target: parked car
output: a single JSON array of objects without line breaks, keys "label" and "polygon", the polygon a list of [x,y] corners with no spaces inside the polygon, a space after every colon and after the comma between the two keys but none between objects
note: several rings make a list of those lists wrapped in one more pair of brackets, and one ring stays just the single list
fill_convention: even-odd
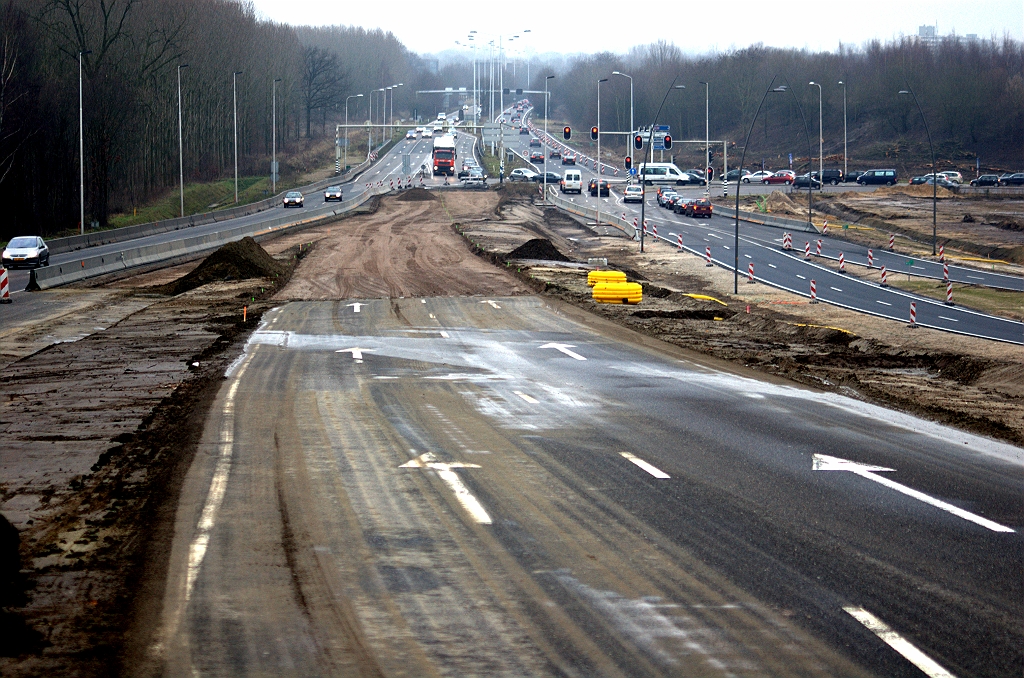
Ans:
[{"label": "parked car", "polygon": [[805,173],[796,177],[793,182],[793,187],[806,188],[809,183],[812,189],[819,189],[822,187],[822,183],[815,177],[816,173],[809,174]]},{"label": "parked car", "polygon": [[971,186],[981,187],[988,186],[1000,186],[999,176],[995,174],[985,174],[987,175],[982,175],[970,182]]},{"label": "parked car", "polygon": [[822,173],[823,176],[819,176],[819,172],[815,171],[810,174],[813,177],[822,183],[827,183],[830,185],[835,186],[842,182],[846,181],[842,171],[838,169],[825,169]]},{"label": "parked car", "polygon": [[688,202],[684,209],[685,216],[693,218],[702,217],[711,218],[713,209],[710,200],[704,198],[693,200]]},{"label": "parked car", "polygon": [[538,174],[532,170],[525,168],[517,168],[512,170],[509,176],[509,180],[514,182],[517,181],[533,181]]},{"label": "parked car", "polygon": [[10,240],[0,256],[0,264],[4,268],[19,268],[23,267],[34,268],[42,266],[48,266],[50,257],[49,250],[43,239],[37,236],[20,236]]},{"label": "parked car", "polygon": [[542,144],[539,138],[533,137],[530,138],[529,145],[531,147],[542,147]]},{"label": "parked car", "polygon": [[898,176],[896,169],[873,169],[865,172],[857,178],[858,185],[882,185],[891,186],[896,184]]},{"label": "parked car", "polygon": [[1003,186],[1020,186],[1024,185],[1024,173],[1016,173],[1006,177],[1001,178],[1001,182]]},{"label": "parked car", "polygon": [[766,177],[762,180],[762,184],[767,185],[783,184],[790,185],[795,181],[795,173],[789,170],[781,170],[768,177]]},{"label": "parked car", "polygon": [[623,192],[623,203],[636,202],[643,202],[644,191],[642,187],[638,185],[628,185]]},{"label": "parked car", "polygon": [[726,175],[726,182],[734,183],[742,178],[744,183],[749,183],[748,178],[752,173],[748,170],[740,170],[736,169],[729,171]]},{"label": "parked car", "polygon": [[954,189],[959,185],[949,180],[941,174],[937,175],[928,174],[912,178],[909,185],[931,185],[934,183],[938,186],[949,189]]},{"label": "parked car", "polygon": [[608,182],[602,178],[600,181],[600,186],[598,189],[598,180],[595,178],[590,180],[588,186],[588,190],[591,196],[598,197],[598,190],[600,190],[600,196],[603,197],[609,196],[610,192]]},{"label": "parked car", "polygon": [[562,155],[561,162],[564,165],[576,165],[576,155],[571,152],[567,152]]},{"label": "parked car", "polygon": [[329,186],[324,191],[324,201],[327,202],[332,200],[343,201],[342,186]]},{"label": "parked car", "polygon": [[463,178],[464,185],[468,187],[486,187],[486,176],[483,172],[482,168],[474,167],[468,171],[467,176]]},{"label": "parked car", "polygon": [[283,207],[303,207],[304,203],[304,198],[302,193],[298,191],[288,191],[283,199]]},{"label": "parked car", "polygon": [[768,177],[772,176],[774,172],[765,170],[761,170],[748,175],[743,179],[743,183],[760,183]]}]

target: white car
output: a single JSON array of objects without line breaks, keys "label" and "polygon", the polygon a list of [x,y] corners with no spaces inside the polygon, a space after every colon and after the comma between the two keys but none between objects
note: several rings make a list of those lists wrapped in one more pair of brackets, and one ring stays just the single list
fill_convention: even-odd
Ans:
[{"label": "white car", "polygon": [[414,130],[408,130],[406,134],[406,139],[412,140],[416,138],[416,131]]},{"label": "white car", "polygon": [[761,183],[767,178],[773,176],[775,173],[771,171],[758,171],[743,177],[743,183]]},{"label": "white car", "polygon": [[434,125],[433,128],[433,133],[437,135],[439,135],[443,134],[443,127],[440,125]]},{"label": "white car", "polygon": [[283,199],[283,207],[287,207],[291,206],[298,207],[303,207],[304,203],[304,198],[302,193],[298,191],[288,191]]},{"label": "white car", "polygon": [[33,268],[49,265],[49,250],[43,239],[37,236],[23,236],[12,238],[2,253],[2,259],[0,259],[0,268],[13,268],[26,267]]},{"label": "white car", "polygon": [[425,138],[434,136],[433,135],[433,131],[429,128],[424,128],[422,135]]},{"label": "white car", "polygon": [[538,173],[526,168],[515,168],[509,175],[509,181],[532,181],[534,177],[539,176]]},{"label": "white car", "polygon": [[944,176],[948,180],[957,184],[963,184],[963,178],[961,173],[957,171],[944,171],[939,173],[941,177]]},{"label": "white car", "polygon": [[644,193],[643,188],[638,185],[631,185],[626,187],[623,193],[623,202],[642,202]]}]

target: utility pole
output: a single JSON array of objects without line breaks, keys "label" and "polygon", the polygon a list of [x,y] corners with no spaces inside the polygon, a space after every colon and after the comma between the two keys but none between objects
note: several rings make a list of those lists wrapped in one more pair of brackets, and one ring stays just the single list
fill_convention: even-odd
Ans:
[{"label": "utility pole", "polygon": [[177,88],[178,110],[179,144],[179,174],[180,196],[180,216],[184,218],[183,189],[183,152],[182,129],[181,85],[181,68],[188,68],[188,64],[179,64],[177,68]]}]

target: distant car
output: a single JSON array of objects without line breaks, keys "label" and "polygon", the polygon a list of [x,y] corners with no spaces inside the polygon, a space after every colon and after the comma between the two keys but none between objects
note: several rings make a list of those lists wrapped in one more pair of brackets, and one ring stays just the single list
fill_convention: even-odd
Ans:
[{"label": "distant car", "polygon": [[433,133],[431,128],[424,128],[422,132],[422,137],[426,138],[428,137],[432,137]]},{"label": "distant car", "polygon": [[811,176],[822,183],[826,183],[830,185],[835,186],[842,182],[846,181],[842,171],[838,169],[826,169],[822,172],[823,176],[819,176],[819,172],[815,171],[811,172]]},{"label": "distant car", "polygon": [[982,175],[970,182],[971,186],[981,187],[988,186],[1000,186],[999,176],[995,174],[985,174],[987,175]]},{"label": "distant car", "polygon": [[945,176],[944,177],[948,180],[957,184],[963,184],[963,179],[962,174],[958,171],[943,171],[938,174]]},{"label": "distant car", "polygon": [[679,195],[676,191],[668,189],[669,190],[659,190],[657,194],[657,201],[659,206],[666,207],[669,200],[672,197]]},{"label": "distant car", "polygon": [[561,158],[561,153],[559,149],[555,148],[551,148],[549,152],[549,158]]},{"label": "distant car", "polygon": [[576,165],[576,155],[571,152],[567,152],[562,155],[561,161],[562,165]]},{"label": "distant car", "polygon": [[530,133],[529,129],[524,126],[519,128],[519,134],[522,135],[526,135],[530,134]]},{"label": "distant car", "polygon": [[783,184],[790,185],[794,183],[796,174],[788,170],[781,170],[768,177],[766,177],[762,180],[762,184],[767,185]]},{"label": "distant car", "polygon": [[327,202],[331,200],[343,201],[342,186],[328,186],[324,192],[324,201]]},{"label": "distant car", "polygon": [[1001,178],[1001,182],[1003,186],[1020,186],[1024,185],[1024,173],[1016,173],[1009,176],[1005,176]]},{"label": "distant car", "polygon": [[530,147],[542,147],[542,145],[540,139],[535,137],[531,137],[529,144]]},{"label": "distant car", "polygon": [[858,178],[864,173],[860,171],[850,171],[845,174],[845,181],[848,183],[852,182],[856,183]]},{"label": "distant car", "polygon": [[638,185],[628,185],[623,192],[623,202],[627,203],[632,202],[643,202],[644,191],[642,187]]},{"label": "distant car", "polygon": [[406,134],[406,139],[416,139],[416,131],[414,130],[408,130]]},{"label": "distant car", "polygon": [[600,181],[600,187],[598,187],[598,180],[595,178],[590,180],[588,186],[588,190],[591,196],[597,197],[600,190],[600,196],[605,197],[610,195],[609,185],[607,181],[602,179]]},{"label": "distant car", "polygon": [[896,169],[874,169],[869,170],[858,176],[857,181],[858,185],[882,185],[891,186],[897,184],[898,175]]},{"label": "distant car", "polygon": [[544,156],[542,151],[534,151],[530,153],[529,158],[531,162],[544,162]]},{"label": "distant car", "polygon": [[742,177],[744,183],[749,183],[748,178],[752,173],[748,170],[737,170],[739,169],[729,171],[726,176],[726,181],[732,183],[736,182]]},{"label": "distant car", "polygon": [[443,134],[443,127],[440,125],[434,125],[432,129],[433,134],[435,135],[439,135]]},{"label": "distant car", "polygon": [[297,191],[291,191],[286,193],[283,199],[283,207],[287,207],[291,206],[296,207],[303,207],[304,203],[304,198],[302,193]]},{"label": "distant car", "polygon": [[713,212],[712,203],[707,199],[698,199],[687,202],[683,213],[687,216],[693,218],[701,217],[712,218]]},{"label": "distant car", "polygon": [[684,214],[688,205],[696,200],[695,198],[686,198],[682,196],[677,196],[673,200],[671,210],[677,214]]},{"label": "distant car", "polygon": [[3,268],[19,268],[23,267],[32,268],[49,265],[50,254],[47,246],[41,237],[35,236],[20,236],[12,239],[0,255],[0,260]]},{"label": "distant car", "polygon": [[806,173],[795,177],[793,184],[794,187],[805,188],[810,184],[811,189],[819,189],[822,187],[822,183],[814,176]]},{"label": "distant car", "polygon": [[486,187],[486,176],[481,168],[477,167],[469,169],[467,176],[463,178],[464,184],[467,187]]},{"label": "distant car", "polygon": [[684,173],[690,176],[689,184],[699,185],[703,186],[707,184],[706,174],[705,170],[697,169],[689,169],[684,171]]},{"label": "distant car", "polygon": [[927,176],[915,176],[909,181],[909,185],[921,185],[925,184],[928,178]]},{"label": "distant car", "polygon": [[559,185],[562,180],[562,176],[554,172],[548,172],[544,173],[539,173],[531,180],[538,183],[546,183],[552,185]]},{"label": "distant car", "polygon": [[538,174],[532,170],[525,168],[517,168],[512,170],[509,176],[509,180],[514,182],[517,181],[533,181]]},{"label": "distant car", "polygon": [[748,175],[743,179],[743,183],[760,183],[768,177],[772,176],[774,172],[765,170],[761,170]]}]

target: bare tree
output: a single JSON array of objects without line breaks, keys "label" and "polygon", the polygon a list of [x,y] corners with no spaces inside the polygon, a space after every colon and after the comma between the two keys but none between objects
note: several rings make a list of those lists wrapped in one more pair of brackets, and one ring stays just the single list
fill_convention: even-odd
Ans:
[{"label": "bare tree", "polygon": [[306,138],[311,136],[311,117],[314,110],[325,109],[336,103],[343,89],[343,75],[339,67],[337,55],[323,48],[315,46],[303,47],[303,71],[301,81],[301,93],[306,116]]}]

